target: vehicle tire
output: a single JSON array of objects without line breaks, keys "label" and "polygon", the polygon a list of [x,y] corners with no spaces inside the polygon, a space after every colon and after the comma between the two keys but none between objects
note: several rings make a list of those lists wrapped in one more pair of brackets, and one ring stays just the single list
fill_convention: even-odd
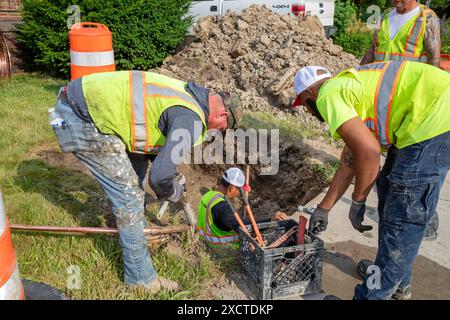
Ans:
[{"label": "vehicle tire", "polygon": [[54,288],[47,284],[26,279],[21,279],[24,286],[25,296],[26,300],[70,300],[59,290]]}]

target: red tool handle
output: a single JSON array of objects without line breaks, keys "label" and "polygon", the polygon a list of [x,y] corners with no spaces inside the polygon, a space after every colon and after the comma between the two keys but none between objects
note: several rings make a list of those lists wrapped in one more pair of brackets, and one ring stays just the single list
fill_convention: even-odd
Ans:
[{"label": "red tool handle", "polygon": [[[249,184],[250,174],[250,167],[251,166],[247,165],[246,170],[246,181],[244,187],[243,185],[243,190],[244,190],[247,197],[248,198],[249,193],[251,189]],[[244,209],[244,218],[247,217],[248,211],[246,206]]]},{"label": "red tool handle", "polygon": [[[243,223],[243,222],[236,210],[234,206],[230,200],[226,195],[225,197],[225,199],[232,210],[234,214],[234,216],[240,226],[249,237],[252,238],[252,237],[248,230]],[[255,249],[253,245],[253,244],[250,243],[252,252]]]},{"label": "red tool handle", "polygon": [[[306,217],[300,215],[299,219],[298,230],[298,236],[297,245],[303,245],[304,243],[306,228],[306,227],[308,220]],[[297,255],[300,255],[302,253],[300,249],[297,253]]]},{"label": "red tool handle", "polygon": [[308,220],[306,217],[302,216],[299,217],[298,234],[298,239],[297,244],[299,245],[303,245],[305,236],[306,227]]}]

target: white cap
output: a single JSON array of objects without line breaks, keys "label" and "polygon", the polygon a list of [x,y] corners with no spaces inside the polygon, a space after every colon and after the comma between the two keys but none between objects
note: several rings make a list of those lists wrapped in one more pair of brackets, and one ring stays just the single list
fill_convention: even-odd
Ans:
[{"label": "white cap", "polygon": [[245,178],[244,174],[241,169],[234,167],[228,169],[224,172],[223,179],[232,185],[240,188],[244,186],[245,184]]},{"label": "white cap", "polygon": [[[292,106],[293,108],[297,106],[302,105],[302,102],[299,95],[303,92],[308,88],[313,85],[317,82],[323,79],[332,77],[331,73],[325,68],[320,66],[308,66],[299,70],[295,76],[294,81],[294,86],[297,97]],[[324,73],[320,75],[316,72],[320,70],[324,71]]]}]

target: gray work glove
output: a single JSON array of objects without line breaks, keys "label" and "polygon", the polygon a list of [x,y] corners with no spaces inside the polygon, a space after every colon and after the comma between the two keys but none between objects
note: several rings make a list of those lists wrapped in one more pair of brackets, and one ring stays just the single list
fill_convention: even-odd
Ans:
[{"label": "gray work glove", "polygon": [[185,178],[183,174],[179,174],[174,178],[173,183],[174,192],[167,200],[174,203],[175,203],[179,201],[183,195],[183,194],[185,191]]},{"label": "gray work glove", "polygon": [[319,207],[319,204],[311,216],[310,220],[309,221],[309,229],[312,233],[317,234],[327,229],[328,221],[328,214],[330,210],[324,209]]},{"label": "gray work glove", "polygon": [[366,231],[369,231],[373,229],[373,227],[368,225],[361,225],[364,220],[365,211],[366,207],[365,205],[365,201],[359,202],[352,200],[352,204],[349,213],[349,218],[352,224],[353,228],[357,230],[362,233]]}]

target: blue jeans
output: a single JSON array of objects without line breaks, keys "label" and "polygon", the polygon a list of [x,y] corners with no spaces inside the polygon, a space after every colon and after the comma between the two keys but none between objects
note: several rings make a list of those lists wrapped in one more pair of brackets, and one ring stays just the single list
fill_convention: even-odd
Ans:
[{"label": "blue jeans", "polygon": [[147,285],[157,278],[157,274],[153,267],[147,247],[147,242],[143,231],[147,224],[144,212],[144,193],[140,186],[138,177],[128,157],[125,146],[121,139],[114,135],[105,135],[99,132],[95,125],[78,117],[67,103],[57,98],[56,110],[63,118],[66,124],[65,128],[55,128],[54,131],[58,139],[62,152],[72,152],[83,164],[87,166],[100,184],[112,203],[112,210],[116,218],[120,241],[123,250],[124,278],[125,283],[133,285]]},{"label": "blue jeans", "polygon": [[374,274],[369,274],[362,284],[356,286],[354,299],[389,299],[398,288],[404,288],[411,283],[412,265],[418,253],[427,225],[436,213],[440,190],[450,168],[450,131],[431,139],[401,149],[391,148],[377,182],[379,222],[379,231],[378,250],[375,265],[380,269],[380,287],[368,286],[368,278],[373,279]]}]

